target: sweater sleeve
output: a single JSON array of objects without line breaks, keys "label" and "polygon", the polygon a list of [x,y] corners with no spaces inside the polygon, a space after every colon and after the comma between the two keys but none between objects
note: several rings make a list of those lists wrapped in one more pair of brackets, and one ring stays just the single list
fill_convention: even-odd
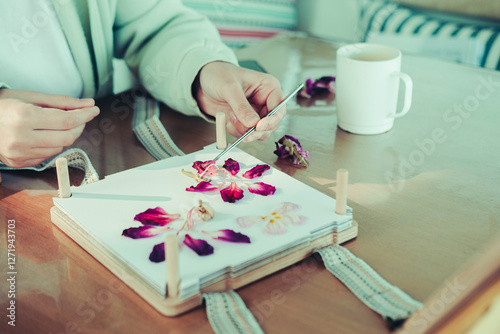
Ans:
[{"label": "sweater sleeve", "polygon": [[213,61],[224,61],[237,64],[236,55],[222,42],[214,25],[205,17],[183,6],[180,0],[118,0],[116,11],[114,31],[114,43],[115,57],[124,58],[127,64],[138,77],[145,88],[156,98],[162,101],[174,109],[189,115],[196,115],[204,117],[191,93],[191,86],[197,74],[204,65]]}]

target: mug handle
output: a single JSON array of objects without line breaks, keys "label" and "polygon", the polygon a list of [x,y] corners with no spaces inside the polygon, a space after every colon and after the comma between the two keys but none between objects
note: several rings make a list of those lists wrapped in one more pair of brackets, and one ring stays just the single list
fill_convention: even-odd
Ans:
[{"label": "mug handle", "polygon": [[397,118],[404,116],[409,111],[412,101],[412,91],[413,85],[412,80],[408,74],[400,72],[394,72],[390,75],[399,77],[404,83],[405,85],[405,95],[403,108],[401,112],[393,114],[392,117]]}]

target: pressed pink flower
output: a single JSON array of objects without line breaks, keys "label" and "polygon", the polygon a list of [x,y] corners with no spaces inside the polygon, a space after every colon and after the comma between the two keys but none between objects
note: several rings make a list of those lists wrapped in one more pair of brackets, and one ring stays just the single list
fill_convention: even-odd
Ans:
[{"label": "pressed pink flower", "polygon": [[160,227],[148,225],[144,225],[146,226],[134,227],[133,227],[123,230],[122,235],[133,239],[147,238],[155,236],[171,228],[169,227]]},{"label": "pressed pink flower", "polygon": [[[186,191],[198,192],[203,191],[211,191],[220,190],[221,196],[224,202],[234,203],[244,197],[244,193],[242,189],[237,183],[241,183],[249,188],[249,191],[255,194],[266,196],[274,194],[276,190],[275,187],[261,182],[250,184],[245,180],[237,176],[240,170],[239,162],[230,158],[224,162],[223,168],[219,168],[211,161],[204,161],[206,162],[197,161],[192,165],[197,171],[199,176],[183,170],[182,172],[186,175],[194,178],[198,181],[198,185],[186,188]],[[242,177],[246,179],[251,179],[262,176],[264,172],[270,169],[269,165],[262,164],[254,167],[243,174]],[[222,188],[227,182],[231,182],[229,186]],[[206,178],[206,174],[210,176],[210,179]]]},{"label": "pressed pink flower", "polygon": [[166,256],[165,251],[165,247],[164,242],[157,244],[154,246],[152,251],[149,256],[149,260],[153,262],[157,263],[165,261]]},{"label": "pressed pink flower", "polygon": [[243,198],[244,196],[243,190],[240,188],[238,186],[235,182],[231,182],[229,186],[225,188],[220,191],[223,201],[226,202],[233,203]]},{"label": "pressed pink flower", "polygon": [[202,181],[195,186],[191,186],[190,188],[186,188],[186,191],[195,192],[211,191],[219,189],[220,187],[215,186],[210,183],[205,181]]},{"label": "pressed pink flower", "polygon": [[123,230],[122,235],[133,239],[146,238],[153,237],[171,228],[166,225],[179,218],[181,214],[168,214],[164,209],[160,207],[155,208],[150,208],[145,211],[138,214],[134,217],[134,220],[141,222],[144,226],[137,227],[133,227]]},{"label": "pressed pink flower", "polygon": [[214,231],[202,231],[202,234],[203,233],[211,237],[211,238],[223,241],[231,242],[236,243],[251,243],[250,239],[248,236],[230,229],[222,229],[224,230]]},{"label": "pressed pink flower", "polygon": [[237,224],[241,227],[248,227],[253,226],[259,223],[264,222],[263,232],[274,235],[285,233],[288,229],[287,227],[299,225],[305,222],[307,218],[292,212],[299,209],[299,205],[289,202],[283,202],[268,215],[262,216],[243,216],[237,218]]},{"label": "pressed pink flower", "polygon": [[[160,224],[166,224],[180,217],[180,214],[171,215],[161,208],[159,207],[153,209],[149,209],[140,214],[136,215],[136,219],[141,219],[144,224],[151,224],[138,227],[133,227],[123,230],[122,235],[133,239],[146,238],[156,236],[173,228],[170,226],[157,226]],[[186,216],[186,220],[184,224],[177,232],[178,233],[184,229],[188,231],[194,230],[195,220],[208,221],[214,217],[214,211],[212,207],[200,200],[199,205],[192,208],[188,212]],[[210,251],[211,246],[202,240],[194,239],[187,235],[184,242],[198,253],[199,251],[203,255],[211,254]],[[164,243],[159,243],[154,246],[149,257],[150,261],[155,262],[161,262],[165,260],[165,250]],[[157,215],[163,217],[163,220],[158,219]],[[165,220],[167,216],[171,218]]]},{"label": "pressed pink flower", "polygon": [[205,240],[201,239],[196,239],[192,238],[189,234],[185,234],[184,244],[194,251],[200,256],[204,256],[212,254],[214,251],[213,247],[207,242]]},{"label": "pressed pink flower", "polygon": [[165,210],[160,207],[150,208],[143,212],[136,215],[134,219],[136,221],[138,221],[145,225],[163,226],[179,218],[181,216],[178,214],[168,214]]},{"label": "pressed pink flower", "polygon": [[272,195],[275,193],[276,189],[274,186],[266,184],[262,182],[255,182],[257,183],[249,184],[248,187],[249,191],[252,193],[264,196]]},{"label": "pressed pink flower", "polygon": [[192,166],[192,167],[196,169],[199,174],[203,173],[213,162],[212,160],[207,160],[209,161],[203,161],[205,162],[199,161],[195,161]]},{"label": "pressed pink flower", "polygon": [[240,171],[240,167],[238,162],[230,158],[226,160],[223,166],[223,168],[227,170],[230,174],[234,176]]},{"label": "pressed pink flower", "polygon": [[259,177],[266,171],[270,169],[270,166],[268,165],[257,165],[242,175],[244,178],[251,179],[258,177]]}]

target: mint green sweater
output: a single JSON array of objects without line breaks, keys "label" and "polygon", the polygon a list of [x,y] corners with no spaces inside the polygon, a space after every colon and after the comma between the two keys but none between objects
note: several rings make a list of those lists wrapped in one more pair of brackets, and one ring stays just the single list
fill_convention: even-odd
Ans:
[{"label": "mint green sweater", "polygon": [[[145,88],[155,97],[175,109],[189,115],[202,115],[191,93],[191,85],[200,69],[206,64],[217,60],[238,63],[232,51],[222,43],[215,27],[203,16],[183,6],[180,0],[52,0],[55,9],[77,66],[83,79],[85,97],[98,97],[112,93],[112,57],[123,58]],[[0,87],[8,87],[8,83],[0,83]]]}]

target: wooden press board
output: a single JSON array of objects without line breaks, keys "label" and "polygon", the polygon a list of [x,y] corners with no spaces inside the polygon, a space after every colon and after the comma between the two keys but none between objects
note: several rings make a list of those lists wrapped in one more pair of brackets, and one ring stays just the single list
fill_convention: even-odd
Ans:
[{"label": "wooden press board", "polygon": [[[219,151],[212,145],[200,151],[185,156],[170,158],[109,176],[98,182],[78,187],[72,187],[72,198],[54,198],[54,206],[51,210],[52,221],[56,225],[161,313],[168,316],[175,316],[202,304],[202,292],[209,292],[236,289],[289,266],[311,255],[314,250],[335,243],[342,243],[357,236],[357,226],[352,217],[352,211],[349,207],[346,215],[336,215],[335,210],[335,200],[281,172],[272,167],[261,176],[248,182],[262,182],[276,186],[276,194],[269,196],[252,195],[245,187],[244,198],[235,203],[224,203],[218,191],[201,193],[187,192],[186,188],[196,184],[195,180],[182,174],[181,169],[192,171],[192,163],[197,160],[204,161],[212,159]],[[214,248],[214,254],[201,257],[182,243],[183,237],[179,237],[180,284],[178,297],[166,296],[166,263],[152,263],[148,258],[154,245],[164,241],[165,235],[142,239],[131,239],[121,235],[124,229],[142,225],[134,220],[135,215],[149,208],[161,207],[169,213],[178,213],[182,216],[175,224],[182,224],[188,210],[197,204],[200,199],[212,206],[215,211],[214,219],[199,224],[196,229],[212,231],[228,228],[249,236],[252,242],[248,244],[236,244],[211,239],[199,233],[189,233],[192,237],[207,240]],[[236,225],[236,217],[251,215],[266,216],[281,202],[291,202],[300,205],[297,213],[308,218],[303,224],[287,227],[287,232],[279,235],[270,235],[262,232],[263,224],[245,228]],[[232,158],[240,163],[241,170],[238,175],[263,162],[235,148],[225,159]]]}]

